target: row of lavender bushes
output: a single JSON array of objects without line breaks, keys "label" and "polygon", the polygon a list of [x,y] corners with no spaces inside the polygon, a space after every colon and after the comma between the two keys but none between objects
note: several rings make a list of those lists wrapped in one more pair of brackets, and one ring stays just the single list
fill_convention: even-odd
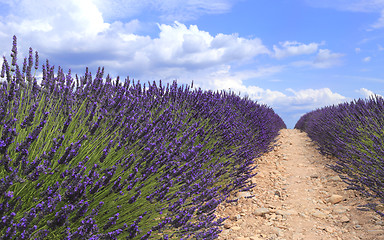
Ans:
[{"label": "row of lavender bushes", "polygon": [[[380,96],[375,95],[367,99],[360,99],[347,103],[321,108],[303,115],[294,127],[306,132],[310,138],[318,143],[320,151],[324,154],[332,155],[338,159],[337,164],[330,166],[337,172],[348,176],[344,179],[349,183],[349,188],[361,191],[365,196],[376,198],[382,203],[384,203],[384,99]],[[379,208],[377,204],[372,204],[368,206],[384,217],[384,212]]]},{"label": "row of lavender bushes", "polygon": [[109,76],[103,81],[104,69],[99,69],[94,79],[87,68],[85,75],[72,77],[71,72],[66,73],[59,67],[56,75],[48,60],[42,67],[43,76],[41,86],[37,83],[35,74],[38,69],[38,54],[31,49],[21,69],[17,63],[16,36],[14,38],[10,64],[5,57],[0,78],[6,79],[0,84],[0,218],[0,239],[216,239],[225,218],[217,218],[214,213],[219,203],[226,200],[230,193],[247,190],[254,187],[250,181],[253,160],[270,149],[279,130],[286,127],[283,121],[271,108],[227,92],[204,91],[187,86],[179,86],[175,83],[165,85],[153,83],[148,85],[131,82],[128,78],[122,85],[118,78],[113,82]]}]

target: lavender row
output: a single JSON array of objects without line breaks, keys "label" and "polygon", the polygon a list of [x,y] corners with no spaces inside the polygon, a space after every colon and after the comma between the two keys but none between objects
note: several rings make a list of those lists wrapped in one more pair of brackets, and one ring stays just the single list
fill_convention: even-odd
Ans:
[{"label": "lavender row", "polygon": [[1,75],[4,80],[0,87],[0,218],[0,239],[215,239],[220,231],[219,227],[225,219],[216,217],[214,213],[218,204],[226,199],[231,192],[246,190],[254,187],[250,182],[253,160],[270,149],[274,138],[285,124],[272,109],[231,93],[206,91],[186,86],[179,86],[175,83],[164,85],[155,82],[146,84],[132,82],[127,78],[122,85],[118,77],[114,82],[108,74],[104,79],[104,69],[99,69],[94,78],[87,68],[84,76],[72,76],[70,69],[66,75],[59,66],[56,75],[48,60],[42,67],[43,78],[40,86],[31,70],[38,70],[38,53],[31,49],[20,70],[17,61],[16,36],[14,39],[10,65],[5,57]]},{"label": "lavender row", "polygon": [[[348,176],[345,180],[349,183],[349,188],[361,191],[364,195],[378,199],[382,203],[384,203],[384,134],[383,130],[384,126],[384,99],[379,96],[374,96],[369,99],[360,99],[347,103],[340,104],[336,106],[328,106],[308,113],[301,117],[296,124],[295,128],[306,131],[309,137],[318,143],[320,151],[324,154],[332,155],[338,159],[337,163],[331,166],[334,170]],[[384,217],[384,212],[380,211],[376,203],[369,206]]]}]

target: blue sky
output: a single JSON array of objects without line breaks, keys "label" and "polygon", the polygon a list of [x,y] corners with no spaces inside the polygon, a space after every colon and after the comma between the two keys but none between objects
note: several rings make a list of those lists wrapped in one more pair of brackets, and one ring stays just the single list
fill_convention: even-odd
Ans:
[{"label": "blue sky", "polygon": [[30,46],[40,53],[40,66],[48,59],[52,64],[82,75],[87,65],[94,75],[98,66],[104,66],[106,73],[110,73],[113,78],[119,75],[122,80],[127,77],[144,82],[161,80],[165,82],[176,80],[181,84],[189,84],[193,81],[195,86],[213,90],[230,89],[261,103],[271,106],[283,119],[289,128],[293,128],[300,116],[314,109],[376,94],[384,95],[384,30],[384,0],[175,0],[69,0],[65,1],[49,0],[0,0],[0,53],[9,58],[13,34],[18,37],[19,65],[27,54]]}]

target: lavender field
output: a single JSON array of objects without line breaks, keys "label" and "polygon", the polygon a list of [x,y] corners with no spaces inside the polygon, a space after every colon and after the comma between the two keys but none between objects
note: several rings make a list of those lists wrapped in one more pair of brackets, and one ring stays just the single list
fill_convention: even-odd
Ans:
[{"label": "lavender field", "polygon": [[253,160],[270,150],[279,130],[286,127],[283,121],[271,108],[238,96],[233,93],[205,91],[188,86],[180,86],[176,83],[163,85],[155,82],[143,84],[125,79],[123,85],[118,78],[113,82],[109,75],[104,78],[104,67],[93,76],[87,69],[83,76],[72,76],[70,70],[65,74],[63,69],[50,64],[48,60],[42,66],[43,78],[40,86],[37,82],[35,73],[39,68],[38,54],[30,50],[22,65],[18,65],[16,37],[14,37],[11,60],[4,59],[1,75],[0,100],[0,163],[0,208],[1,214],[0,239],[209,239],[215,239],[220,231],[218,227],[225,219],[215,217],[215,208],[233,192],[250,190],[253,186],[250,181]]},{"label": "lavender field", "polygon": [[[358,190],[368,197],[375,198],[384,205],[384,130],[384,99],[379,96],[375,96],[365,100],[359,99],[348,103],[340,104],[336,106],[330,106],[315,110],[304,115],[297,123],[295,128],[307,132],[310,138],[318,143],[321,153],[335,156],[338,160],[336,165],[330,166],[337,172],[346,175],[345,181],[349,183],[350,189]],[[384,217],[384,210],[381,204],[373,204],[368,206]]]}]

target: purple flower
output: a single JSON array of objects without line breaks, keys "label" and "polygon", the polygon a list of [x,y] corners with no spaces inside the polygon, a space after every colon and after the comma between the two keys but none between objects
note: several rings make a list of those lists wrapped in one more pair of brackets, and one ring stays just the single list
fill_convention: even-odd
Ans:
[{"label": "purple flower", "polygon": [[109,218],[109,220],[103,227],[103,229],[104,231],[109,228],[113,225],[116,224],[116,220],[120,219],[119,218],[118,215],[119,217],[119,213],[116,213],[114,217]]},{"label": "purple flower", "polygon": [[35,51],[35,70],[37,70],[39,65],[39,58],[38,53],[39,52]]},{"label": "purple flower", "polygon": [[15,66],[16,65],[17,57],[17,39],[15,35],[13,37],[13,44],[11,56],[12,58],[12,66]]},{"label": "purple flower", "polygon": [[73,205],[64,205],[66,206],[62,207],[60,211],[55,213],[55,217],[53,220],[49,220],[47,221],[47,225],[52,229],[58,228],[59,227],[63,225],[67,219],[70,212],[71,211],[74,209]]},{"label": "purple flower", "polygon": [[111,140],[108,145],[103,151],[103,153],[99,160],[102,164],[108,154],[110,150],[110,149],[113,145],[113,140]]}]

